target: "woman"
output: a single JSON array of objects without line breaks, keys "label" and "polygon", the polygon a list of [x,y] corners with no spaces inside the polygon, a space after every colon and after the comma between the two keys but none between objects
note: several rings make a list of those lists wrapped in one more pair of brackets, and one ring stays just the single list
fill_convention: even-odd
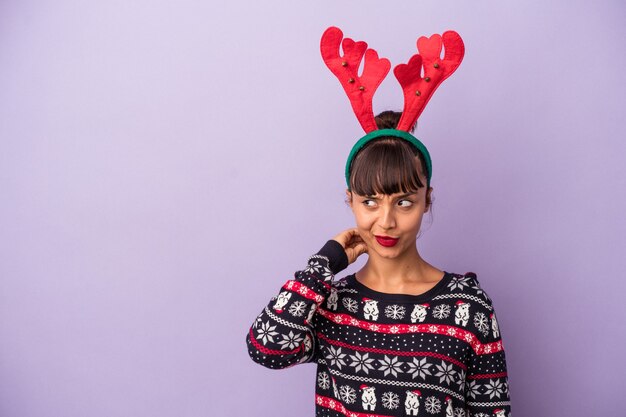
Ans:
[{"label": "woman", "polygon": [[[375,91],[390,69],[390,62],[361,41],[344,39],[340,28],[330,27],[322,34],[321,51],[325,63],[341,83],[366,134],[353,147],[346,164],[347,202],[353,211],[357,227],[339,233],[308,259],[306,267],[296,272],[258,316],[245,337],[250,356],[255,362],[272,369],[281,369],[305,362],[317,362],[316,395],[316,415],[321,417],[426,416],[511,417],[505,353],[493,305],[474,273],[451,273],[435,267],[421,257],[416,245],[423,215],[431,209],[432,160],[424,144],[411,134],[418,118],[437,87],[457,69],[464,56],[464,44],[457,32],[450,31],[417,40],[418,53],[395,67],[394,73],[403,89],[405,103],[403,113],[385,112],[374,118],[371,101]],[[334,277],[364,253],[368,254],[368,261],[359,271],[339,279]]]},{"label": "woman", "polygon": [[[317,362],[316,415],[321,416],[486,416],[509,417],[510,413],[506,360],[499,328],[491,300],[480,286],[475,273],[450,273],[431,265],[421,257],[416,245],[423,215],[430,210],[432,189],[428,184],[426,158],[418,149],[400,138],[383,136],[369,142],[356,153],[349,168],[349,187],[346,191],[347,201],[354,214],[357,227],[339,233],[308,259],[307,266],[286,283],[255,320],[246,337],[250,356],[255,362],[272,369],[286,368],[304,362]],[[395,128],[401,113],[383,112],[375,118],[378,129]],[[337,280],[335,276],[364,253],[368,254],[368,261],[359,271]]]}]

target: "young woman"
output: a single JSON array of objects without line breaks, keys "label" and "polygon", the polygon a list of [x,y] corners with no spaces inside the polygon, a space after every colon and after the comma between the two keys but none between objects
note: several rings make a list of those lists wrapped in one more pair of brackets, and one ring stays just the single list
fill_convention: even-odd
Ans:
[{"label": "young woman", "polygon": [[[306,267],[296,272],[292,280],[287,281],[255,320],[246,336],[250,357],[267,368],[280,369],[307,362],[317,363],[316,394],[316,416],[444,416],[511,417],[506,362],[500,331],[491,299],[479,284],[476,274],[447,272],[430,264],[420,255],[416,243],[423,217],[431,208],[432,187],[428,186],[425,156],[407,141],[399,138],[383,136],[369,142],[357,152],[351,164],[347,202],[355,215],[356,227],[339,233],[308,259]],[[374,119],[379,129],[395,128],[400,114],[385,111]],[[339,279],[335,276],[364,253],[368,255],[367,263],[358,271]]]},{"label": "young woman", "polygon": [[[464,43],[454,30],[417,39],[419,53],[395,67],[394,73],[403,89],[405,104],[403,113],[385,112],[374,118],[372,110],[372,95],[390,69],[390,62],[363,43],[344,38],[340,29],[331,27],[322,35],[321,48],[323,60],[340,81],[366,134],[353,147],[346,164],[347,201],[355,217],[356,227],[339,233],[308,259],[306,267],[296,272],[258,316],[245,336],[250,356],[256,362],[274,370],[309,362],[317,363],[316,394],[316,416],[322,417],[431,416],[462,417],[511,417],[506,361],[501,335],[492,301],[479,284],[476,274],[447,272],[430,264],[420,255],[416,243],[424,214],[432,208],[432,161],[425,145],[411,134],[419,115],[439,84],[456,70],[464,56]],[[334,277],[365,252],[368,260],[359,271],[339,279]],[[364,57],[363,69],[358,71]]]}]

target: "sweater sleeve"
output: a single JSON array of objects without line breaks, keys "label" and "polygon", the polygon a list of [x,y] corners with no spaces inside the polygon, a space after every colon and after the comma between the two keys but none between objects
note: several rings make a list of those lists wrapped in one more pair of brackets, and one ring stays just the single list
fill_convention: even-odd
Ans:
[{"label": "sweater sleeve", "polygon": [[479,288],[483,302],[473,314],[472,323],[476,330],[475,336],[478,338],[472,342],[467,369],[465,392],[467,415],[494,415],[498,417],[509,417],[511,412],[507,369],[506,358],[500,329],[498,324],[494,307],[490,298],[483,290]]},{"label": "sweater sleeve", "polygon": [[295,272],[293,279],[287,280],[284,284],[256,318],[246,335],[246,341],[250,357],[255,362],[272,369],[282,369],[301,363],[314,362],[317,340],[313,325],[313,318],[318,306],[322,304],[331,293],[331,288],[334,276],[348,266],[347,254],[340,243],[331,239],[315,254],[310,256],[304,269]]}]

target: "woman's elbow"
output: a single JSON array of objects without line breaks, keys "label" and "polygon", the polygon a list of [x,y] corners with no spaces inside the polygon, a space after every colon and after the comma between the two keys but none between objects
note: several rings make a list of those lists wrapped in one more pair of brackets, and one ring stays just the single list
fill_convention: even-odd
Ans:
[{"label": "woman's elbow", "polygon": [[253,340],[250,332],[246,336],[246,342],[249,356],[256,363],[270,369],[284,369],[295,365],[299,363],[299,359],[298,355],[293,353],[287,354],[280,354],[274,353],[266,349],[264,349]]}]

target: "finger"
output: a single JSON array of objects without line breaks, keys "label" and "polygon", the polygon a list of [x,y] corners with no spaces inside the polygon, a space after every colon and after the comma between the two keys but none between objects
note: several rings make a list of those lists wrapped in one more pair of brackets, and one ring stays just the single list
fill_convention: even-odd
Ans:
[{"label": "finger", "polygon": [[350,237],[353,239],[361,239],[361,235],[360,235],[358,230],[356,229],[352,229],[350,232]]},{"label": "finger", "polygon": [[350,240],[352,238],[353,234],[353,229],[347,229],[340,233],[340,235],[346,242]]},{"label": "finger", "polygon": [[356,238],[352,240],[351,243],[352,246],[360,245],[364,245],[365,243],[362,239],[358,238]]}]

